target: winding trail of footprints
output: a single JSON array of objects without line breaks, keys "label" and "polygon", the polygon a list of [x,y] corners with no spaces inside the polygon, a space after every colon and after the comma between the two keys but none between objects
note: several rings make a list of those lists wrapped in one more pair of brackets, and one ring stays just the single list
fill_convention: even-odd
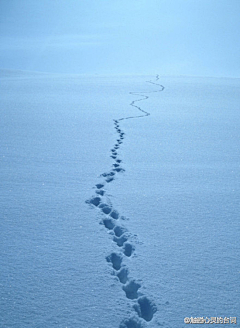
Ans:
[{"label": "winding trail of footprints", "polygon": [[154,314],[157,310],[155,303],[139,291],[142,286],[142,284],[136,280],[129,277],[129,269],[124,263],[124,258],[130,258],[134,254],[135,246],[132,240],[133,235],[124,227],[124,223],[125,217],[120,214],[112,205],[108,198],[105,190],[108,183],[114,181],[116,174],[126,171],[121,166],[122,161],[118,156],[118,151],[124,139],[125,134],[120,127],[120,121],[145,117],[151,114],[136,105],[136,103],[150,98],[144,94],[149,93],[160,92],[164,90],[164,86],[158,83],[159,77],[157,74],[155,81],[146,81],[161,88],[159,90],[137,93],[139,92],[131,92],[129,93],[135,96],[139,96],[142,98],[132,101],[130,105],[134,107],[141,112],[141,115],[126,117],[114,120],[114,126],[118,135],[115,145],[111,150],[111,157],[114,161],[112,168],[109,172],[106,172],[100,175],[104,180],[104,182],[95,185],[95,195],[85,202],[101,211],[103,215],[100,223],[104,225],[106,229],[110,232],[113,237],[113,242],[115,242],[117,246],[117,251],[112,253],[106,257],[106,261],[112,266],[114,275],[118,278],[124,292],[125,292],[126,298],[133,301],[133,308],[136,314],[130,318],[124,319],[120,324],[119,328],[144,328],[144,322],[150,322],[152,319]]}]

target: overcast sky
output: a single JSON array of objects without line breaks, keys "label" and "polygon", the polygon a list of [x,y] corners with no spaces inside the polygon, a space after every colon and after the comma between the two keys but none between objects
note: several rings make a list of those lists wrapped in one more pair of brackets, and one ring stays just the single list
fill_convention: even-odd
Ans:
[{"label": "overcast sky", "polygon": [[220,76],[240,77],[240,0],[0,0],[0,68],[66,73],[115,74],[148,74]]}]

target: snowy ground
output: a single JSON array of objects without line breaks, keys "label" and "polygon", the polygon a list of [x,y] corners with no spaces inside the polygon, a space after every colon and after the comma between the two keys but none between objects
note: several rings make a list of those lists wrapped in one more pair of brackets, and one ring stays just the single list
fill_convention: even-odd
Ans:
[{"label": "snowy ground", "polygon": [[187,327],[184,317],[237,317],[239,313],[239,258],[240,150],[239,79],[229,79],[147,76],[67,76],[1,71],[1,166],[0,177],[2,184],[0,191],[1,224],[0,235],[1,255],[0,260],[1,270],[0,327],[73,327],[96,328]]}]

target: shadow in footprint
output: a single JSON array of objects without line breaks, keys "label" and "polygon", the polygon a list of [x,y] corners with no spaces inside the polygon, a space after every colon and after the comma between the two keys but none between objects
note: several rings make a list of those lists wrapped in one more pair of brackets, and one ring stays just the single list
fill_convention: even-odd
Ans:
[{"label": "shadow in footprint", "polygon": [[105,191],[103,190],[96,190],[96,194],[98,194],[102,196],[104,195]]},{"label": "shadow in footprint", "polygon": [[117,275],[119,279],[122,284],[126,284],[126,283],[128,279],[128,273],[129,273],[127,268],[125,267],[123,267],[119,272]]},{"label": "shadow in footprint", "polygon": [[101,203],[99,206],[99,207],[103,212],[105,214],[109,214],[110,213],[112,209],[109,205],[105,203]]},{"label": "shadow in footprint", "polygon": [[127,235],[123,234],[122,236],[118,237],[114,236],[113,241],[117,243],[116,244],[120,247],[124,246],[123,245],[128,239]]},{"label": "shadow in footprint", "polygon": [[104,225],[107,229],[112,230],[115,226],[115,224],[113,220],[109,218],[105,219],[102,220],[102,221]]},{"label": "shadow in footprint", "polygon": [[110,177],[115,175],[115,172],[111,171],[112,172],[106,173],[101,174],[101,176],[106,177]]},{"label": "shadow in footprint", "polygon": [[124,172],[125,170],[121,168],[115,168],[114,171],[119,172]]},{"label": "shadow in footprint", "polygon": [[136,304],[135,303],[134,308],[140,317],[144,319],[144,320],[148,322],[152,320],[153,316],[153,315],[157,310],[157,308],[155,304],[146,297],[144,296],[138,299],[138,304]]},{"label": "shadow in footprint", "polygon": [[120,254],[115,253],[111,253],[108,257],[106,257],[107,262],[112,263],[113,268],[118,271],[121,267],[122,259],[122,255]]},{"label": "shadow in footprint", "polygon": [[124,254],[128,257],[130,257],[134,251],[135,249],[135,248],[132,244],[128,243],[124,243],[124,248],[123,246]]},{"label": "shadow in footprint", "polygon": [[86,201],[86,203],[92,204],[93,205],[97,207],[97,205],[98,207],[101,201],[101,198],[99,197],[93,197],[95,198],[91,198],[91,199]]},{"label": "shadow in footprint", "polygon": [[103,213],[108,215],[111,211],[111,208],[108,206],[106,206],[102,208],[102,211]]},{"label": "shadow in footprint", "polygon": [[104,184],[98,183],[100,184],[96,184],[97,189],[100,189],[104,187]]},{"label": "shadow in footprint", "polygon": [[108,177],[106,180],[107,183],[109,183],[115,179],[112,177]]},{"label": "shadow in footprint", "polygon": [[114,231],[115,235],[118,237],[122,236],[126,231],[127,233],[127,229],[123,227],[119,226],[115,226]]},{"label": "shadow in footprint", "polygon": [[115,210],[113,210],[110,215],[113,219],[117,220],[119,217],[119,213]]},{"label": "shadow in footprint", "polygon": [[121,322],[119,326],[119,328],[144,328],[144,327],[140,321],[139,319],[135,318],[129,318],[131,319],[126,319]]},{"label": "shadow in footprint", "polygon": [[122,287],[126,294],[126,297],[129,299],[137,299],[138,297],[138,289],[142,286],[134,280],[132,280],[127,283],[127,284]]}]

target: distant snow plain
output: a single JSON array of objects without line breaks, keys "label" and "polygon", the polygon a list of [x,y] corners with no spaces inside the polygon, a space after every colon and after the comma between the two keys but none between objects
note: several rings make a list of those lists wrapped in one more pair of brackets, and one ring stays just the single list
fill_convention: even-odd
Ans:
[{"label": "distant snow plain", "polygon": [[96,328],[187,327],[183,320],[187,317],[237,317],[239,313],[240,266],[239,262],[240,146],[240,80],[223,78],[147,76],[107,76],[59,75],[9,71],[1,71],[1,190],[1,222],[0,237],[1,253],[0,262],[1,304],[0,327],[75,327]]}]

